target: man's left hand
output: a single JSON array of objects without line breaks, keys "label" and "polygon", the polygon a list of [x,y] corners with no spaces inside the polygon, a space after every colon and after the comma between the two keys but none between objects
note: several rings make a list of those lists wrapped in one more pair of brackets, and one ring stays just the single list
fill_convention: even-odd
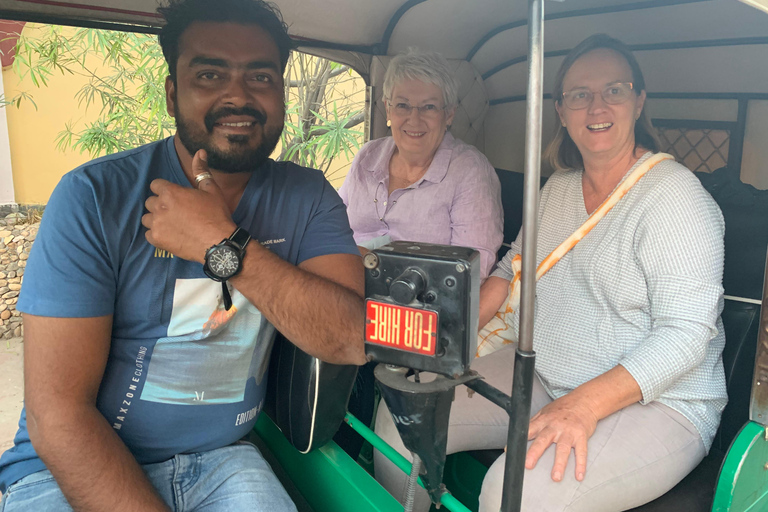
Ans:
[{"label": "man's left hand", "polygon": [[[147,229],[146,238],[153,246],[165,250],[182,259],[203,263],[207,249],[231,235],[237,227],[232,220],[230,211],[219,188],[213,179],[205,179],[200,182],[198,189],[183,187],[162,179],[155,179],[149,186],[154,195],[149,197],[145,203],[148,213],[142,217],[142,223]],[[200,150],[194,156],[192,166],[194,175],[209,171],[204,150]]]},{"label": "man's left hand", "polygon": [[530,421],[528,438],[534,440],[528,450],[525,463],[526,469],[533,469],[545,450],[552,444],[556,444],[555,460],[552,471],[551,476],[554,481],[561,481],[572,449],[575,451],[575,476],[578,481],[582,481],[586,472],[588,439],[592,436],[596,429],[598,419],[587,403],[569,394],[554,401],[541,409]]}]

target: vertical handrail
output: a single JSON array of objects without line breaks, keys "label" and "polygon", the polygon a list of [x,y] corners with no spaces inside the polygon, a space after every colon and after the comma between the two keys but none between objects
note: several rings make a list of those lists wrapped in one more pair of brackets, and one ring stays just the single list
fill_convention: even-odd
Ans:
[{"label": "vertical handrail", "polygon": [[530,0],[529,5],[528,32],[529,30],[528,71],[529,79],[527,93],[524,183],[522,256],[519,338],[519,349],[524,352],[533,352],[534,305],[536,282],[538,215],[540,180],[543,86],[543,0]]},{"label": "vertical handrail", "polygon": [[533,345],[537,252],[538,212],[540,179],[543,85],[543,42],[544,0],[529,0],[528,27],[528,84],[526,100],[525,174],[524,181],[522,260],[519,338],[514,367],[513,387],[511,397],[511,414],[508,434],[501,511],[506,512],[520,512],[521,504],[532,390],[534,376],[535,356]]}]

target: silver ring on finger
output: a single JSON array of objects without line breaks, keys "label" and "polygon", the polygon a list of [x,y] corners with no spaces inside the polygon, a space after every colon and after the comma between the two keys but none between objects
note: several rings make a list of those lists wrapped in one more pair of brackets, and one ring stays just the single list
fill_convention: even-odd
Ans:
[{"label": "silver ring on finger", "polygon": [[201,182],[207,179],[212,179],[213,177],[211,173],[206,171],[200,173],[195,176],[195,186],[199,188]]}]

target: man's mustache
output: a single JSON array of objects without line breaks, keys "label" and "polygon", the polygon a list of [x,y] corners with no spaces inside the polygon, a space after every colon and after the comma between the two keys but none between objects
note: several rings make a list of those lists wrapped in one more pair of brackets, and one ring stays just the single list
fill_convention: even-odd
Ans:
[{"label": "man's mustache", "polygon": [[229,116],[246,116],[253,117],[255,121],[263,126],[267,120],[266,115],[255,109],[248,107],[236,108],[226,107],[206,114],[204,121],[207,131],[212,133],[214,126],[218,120]]}]

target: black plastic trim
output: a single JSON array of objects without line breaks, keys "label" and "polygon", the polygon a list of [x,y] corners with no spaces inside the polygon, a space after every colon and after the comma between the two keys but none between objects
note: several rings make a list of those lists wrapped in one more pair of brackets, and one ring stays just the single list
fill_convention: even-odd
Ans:
[{"label": "black plastic trim", "polygon": [[768,100],[768,93],[710,93],[704,92],[700,93],[692,92],[670,93],[649,93],[647,93],[647,98],[674,99],[706,99],[729,100],[737,100],[741,99],[752,100]]},{"label": "black plastic trim", "polygon": [[728,160],[727,165],[729,170],[733,171],[738,176],[740,177],[743,152],[744,136],[745,138],[747,116],[749,99],[745,98],[739,98],[738,103],[738,115],[735,129],[731,131]]},{"label": "black plastic trim", "polygon": [[718,121],[700,120],[678,119],[673,119],[655,118],[651,120],[654,127],[691,129],[705,129],[726,130],[732,132],[738,128],[738,122],[734,121]]},{"label": "black plastic trim", "polygon": [[388,50],[391,36],[400,20],[408,10],[417,5],[426,1],[427,0],[408,0],[398,8],[390,20],[382,36],[381,42],[379,43],[376,54],[382,55],[386,55]]},{"label": "black plastic trim", "polygon": [[[650,92],[646,94],[648,98],[665,99],[703,99],[726,100],[768,100],[768,93],[718,93],[696,92],[671,93],[667,92],[660,92],[652,93]],[[489,105],[492,106],[501,104],[517,102],[526,100],[526,95],[517,95],[515,96],[510,96],[489,100]],[[543,95],[543,99],[552,99],[551,94],[547,93]]]},{"label": "black plastic trim", "polygon": [[356,52],[371,55],[376,55],[378,51],[379,45],[361,45],[341,43],[336,43],[330,42],[291,36],[292,39],[297,47],[301,47],[316,48]]},{"label": "black plastic trim", "polygon": [[[631,3],[620,5],[583,9],[545,15],[545,21],[602,14],[648,9],[709,1],[711,0],[651,0],[653,1]],[[489,32],[479,40],[467,55],[466,60],[470,61],[479,50],[492,38],[502,32],[527,25],[527,19],[521,19],[498,27]]]},{"label": "black plastic trim", "polygon": [[[628,45],[631,51],[650,51],[674,49],[680,49],[735,46],[746,45],[768,45],[768,37],[746,37],[744,38],[716,39],[708,40],[689,41]],[[487,79],[491,76],[508,67],[527,61],[527,56],[520,56],[504,62],[496,66],[485,72],[482,76],[483,80]],[[566,48],[565,50],[560,50],[545,52],[545,58],[560,56],[568,54],[571,50]]]},{"label": "black plastic trim", "polygon": [[136,25],[111,22],[97,21],[86,19],[59,16],[0,9],[0,19],[57,25],[128,32],[138,33],[157,34],[160,32],[160,27],[148,25]]}]

